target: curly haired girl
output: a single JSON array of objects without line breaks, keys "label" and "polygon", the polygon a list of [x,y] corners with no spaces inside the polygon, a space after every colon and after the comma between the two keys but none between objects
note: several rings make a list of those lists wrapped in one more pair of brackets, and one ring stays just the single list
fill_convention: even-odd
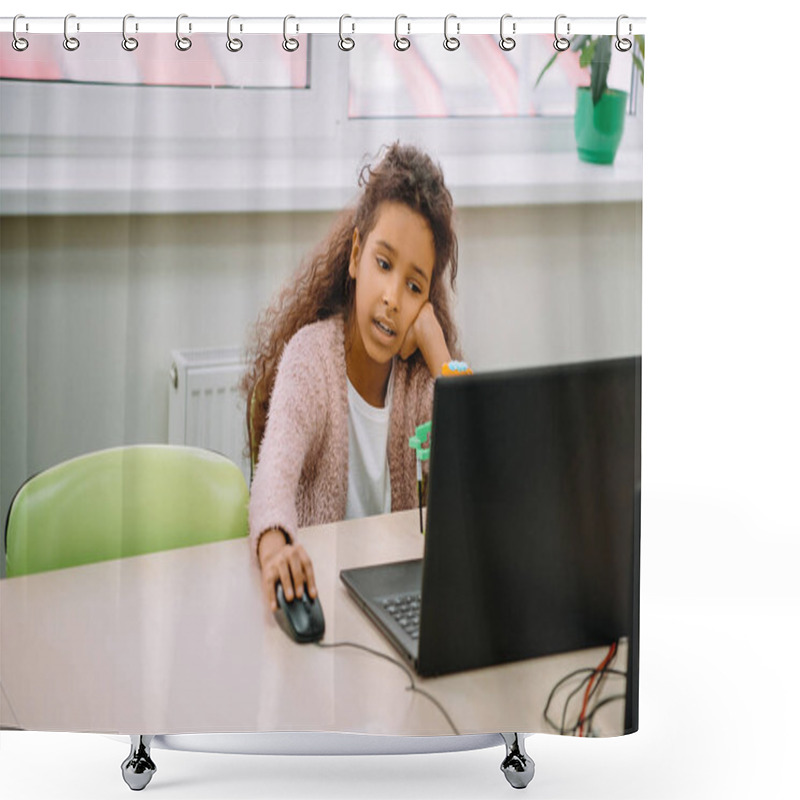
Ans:
[{"label": "curly haired girl", "polygon": [[453,222],[453,203],[439,167],[421,150],[395,143],[374,167],[364,167],[358,183],[363,189],[357,206],[340,214],[327,237],[256,324],[251,350],[252,364],[241,385],[249,400],[253,475],[249,515],[252,550],[261,567],[264,596],[272,610],[276,610],[276,584],[280,581],[288,603],[306,586],[311,599],[317,594],[312,563],[295,535],[300,527],[411,508],[417,503],[415,455],[406,443],[416,426],[431,418],[433,382],[458,349],[447,284],[454,288],[457,269],[457,242]]}]

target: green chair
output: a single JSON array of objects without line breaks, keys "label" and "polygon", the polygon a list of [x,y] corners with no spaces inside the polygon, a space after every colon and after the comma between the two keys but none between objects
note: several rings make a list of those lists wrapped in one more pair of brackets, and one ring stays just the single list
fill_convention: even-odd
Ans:
[{"label": "green chair", "polygon": [[248,490],[243,474],[233,462],[219,454],[196,448],[165,445],[135,445],[93,452],[56,465],[30,478],[19,490],[12,503],[6,523],[6,553],[7,577],[11,577],[245,536],[248,531]]}]

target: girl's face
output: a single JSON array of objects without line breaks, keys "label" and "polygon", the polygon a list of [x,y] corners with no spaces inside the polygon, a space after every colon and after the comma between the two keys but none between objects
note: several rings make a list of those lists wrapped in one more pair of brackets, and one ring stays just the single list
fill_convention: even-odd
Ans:
[{"label": "girl's face", "polygon": [[429,297],[435,259],[434,239],[429,225],[425,218],[401,202],[385,202],[378,207],[376,225],[363,241],[357,228],[354,232],[349,269],[350,276],[355,279],[355,331],[354,344],[361,344],[370,361],[386,365],[399,351],[409,329]]}]

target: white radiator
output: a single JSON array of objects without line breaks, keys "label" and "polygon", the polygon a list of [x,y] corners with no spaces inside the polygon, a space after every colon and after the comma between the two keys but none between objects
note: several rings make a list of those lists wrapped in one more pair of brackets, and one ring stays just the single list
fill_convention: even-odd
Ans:
[{"label": "white radiator", "polygon": [[168,443],[202,447],[223,454],[239,465],[249,486],[250,476],[250,463],[245,454],[246,437],[245,402],[239,391],[238,385],[245,368],[243,354],[240,348],[227,348],[176,350],[171,352],[172,366],[170,373]]}]

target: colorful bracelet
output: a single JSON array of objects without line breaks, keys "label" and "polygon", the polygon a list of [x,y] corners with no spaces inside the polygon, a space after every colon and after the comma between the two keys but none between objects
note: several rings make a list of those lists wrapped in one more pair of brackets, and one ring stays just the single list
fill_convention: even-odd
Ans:
[{"label": "colorful bracelet", "polygon": [[453,360],[442,365],[442,376],[468,375],[472,375],[473,373],[466,362]]}]

